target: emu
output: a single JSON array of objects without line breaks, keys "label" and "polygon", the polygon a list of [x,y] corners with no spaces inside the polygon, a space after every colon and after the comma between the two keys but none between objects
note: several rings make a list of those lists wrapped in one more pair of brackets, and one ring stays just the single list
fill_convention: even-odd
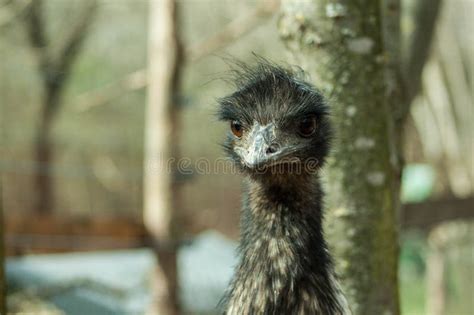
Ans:
[{"label": "emu", "polygon": [[293,70],[283,68],[260,58],[255,66],[240,64],[234,71],[236,91],[230,95],[219,100],[219,118],[229,123],[230,131],[224,144],[224,149],[244,176],[244,197],[240,224],[241,232],[239,250],[239,262],[234,275],[222,301],[227,315],[266,314],[270,315],[291,314],[350,314],[347,303],[334,275],[332,262],[322,230],[323,208],[322,204],[323,194],[319,178],[319,172],[329,151],[332,132],[328,116],[329,109],[320,93]]}]

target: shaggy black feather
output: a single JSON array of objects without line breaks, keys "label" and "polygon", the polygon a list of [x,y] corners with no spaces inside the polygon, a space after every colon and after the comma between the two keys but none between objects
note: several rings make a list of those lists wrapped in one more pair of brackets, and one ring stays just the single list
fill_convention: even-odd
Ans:
[{"label": "shaggy black feather", "polygon": [[[231,121],[242,126],[243,136],[235,135],[230,132],[224,145],[226,152],[246,175],[241,224],[241,236],[239,250],[240,261],[222,303],[226,314],[240,315],[245,314],[347,314],[347,304],[334,276],[331,258],[328,252],[322,229],[322,203],[323,193],[320,186],[318,173],[330,149],[331,127],[328,117],[329,109],[320,93],[303,79],[302,73],[283,68],[260,58],[255,66],[240,64],[233,71],[236,92],[220,100],[219,118],[225,121]],[[258,170],[245,161],[262,157],[261,146],[276,145],[281,150],[262,161]],[[302,121],[315,121],[315,130],[308,136],[303,136],[297,131]]]}]

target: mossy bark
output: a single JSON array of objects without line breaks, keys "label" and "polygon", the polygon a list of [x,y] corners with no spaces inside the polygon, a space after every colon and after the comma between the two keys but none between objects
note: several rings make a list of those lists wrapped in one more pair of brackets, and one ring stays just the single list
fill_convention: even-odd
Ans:
[{"label": "mossy bark", "polygon": [[397,157],[393,134],[393,122],[388,98],[387,61],[384,50],[381,14],[381,2],[372,0],[344,1],[315,0],[311,1],[286,0],[282,2],[282,12],[278,25],[281,37],[291,53],[292,63],[299,65],[310,74],[312,81],[326,96],[331,108],[335,131],[332,155],[326,169],[327,187],[326,232],[339,275],[353,313],[362,315],[399,314],[399,305],[397,279],[398,244],[397,239],[397,208],[398,204]]}]

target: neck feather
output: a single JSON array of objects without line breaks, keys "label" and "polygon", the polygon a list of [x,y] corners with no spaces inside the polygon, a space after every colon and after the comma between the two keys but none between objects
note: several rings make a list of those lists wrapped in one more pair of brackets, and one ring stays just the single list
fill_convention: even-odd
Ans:
[{"label": "neck feather", "polygon": [[228,314],[345,314],[344,309],[345,302],[334,276],[332,264],[323,235],[322,226],[321,191],[318,178],[309,177],[296,183],[292,182],[271,184],[252,180],[246,182],[246,197],[244,201],[241,223],[240,262],[227,296]]}]

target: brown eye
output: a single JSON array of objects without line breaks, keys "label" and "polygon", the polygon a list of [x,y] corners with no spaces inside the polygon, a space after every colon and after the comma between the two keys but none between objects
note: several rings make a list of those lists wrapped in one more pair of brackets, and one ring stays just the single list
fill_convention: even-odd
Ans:
[{"label": "brown eye", "polygon": [[314,117],[308,117],[303,119],[299,122],[298,128],[298,132],[301,136],[306,137],[308,137],[315,133],[316,127],[316,118]]},{"label": "brown eye", "polygon": [[234,135],[239,138],[242,136],[243,132],[243,128],[241,124],[238,121],[234,120],[235,121],[231,121],[231,130]]}]

